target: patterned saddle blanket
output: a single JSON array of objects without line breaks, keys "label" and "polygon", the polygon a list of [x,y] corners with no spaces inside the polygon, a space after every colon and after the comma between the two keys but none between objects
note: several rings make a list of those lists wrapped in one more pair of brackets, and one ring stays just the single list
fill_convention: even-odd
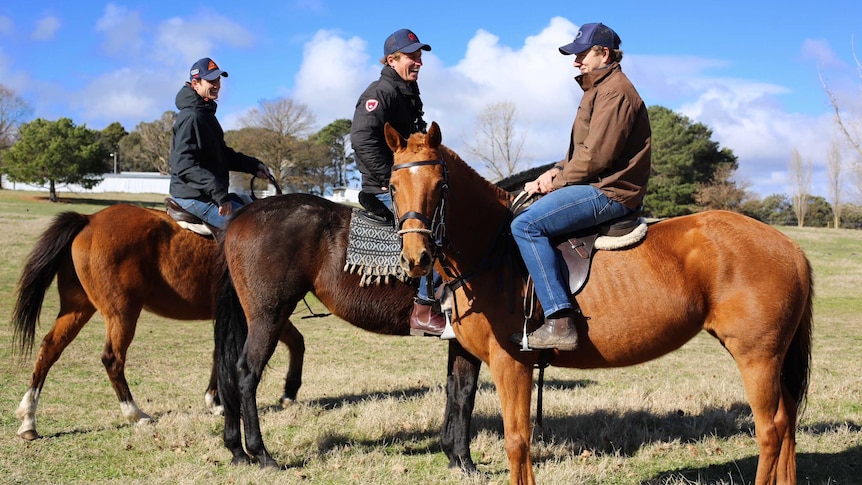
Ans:
[{"label": "patterned saddle blanket", "polygon": [[389,283],[391,277],[405,282],[411,279],[401,267],[399,263],[401,248],[401,239],[396,230],[391,223],[370,218],[363,210],[354,208],[352,212],[349,228],[349,238],[344,271],[361,275],[360,286],[370,286]]}]

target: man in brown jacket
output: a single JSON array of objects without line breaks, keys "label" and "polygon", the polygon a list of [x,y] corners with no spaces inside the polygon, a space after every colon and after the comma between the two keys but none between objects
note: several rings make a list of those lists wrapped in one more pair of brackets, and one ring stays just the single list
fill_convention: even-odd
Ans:
[{"label": "man in brown jacket", "polygon": [[[575,55],[573,65],[582,73],[575,78],[584,92],[573,126],[567,157],[524,187],[526,193],[546,194],[514,218],[511,224],[511,230],[527,268],[533,279],[537,296],[544,312],[545,322],[539,329],[527,335],[528,346],[533,349],[574,350],[577,346],[578,336],[572,317],[572,308],[566,275],[549,238],[600,224],[632,213],[640,207],[646,192],[651,163],[651,129],[645,104],[619,65],[622,55],[619,36],[610,28],[600,23],[583,24],[573,42],[559,48],[563,55]],[[514,334],[512,340],[520,343],[522,334]]]}]

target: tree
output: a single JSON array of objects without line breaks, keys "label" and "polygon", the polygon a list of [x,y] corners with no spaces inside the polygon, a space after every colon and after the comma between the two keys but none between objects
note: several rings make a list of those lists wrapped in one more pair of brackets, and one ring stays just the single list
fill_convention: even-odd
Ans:
[{"label": "tree", "polygon": [[354,164],[354,158],[352,153],[348,150],[351,126],[353,121],[341,118],[334,121],[315,134],[310,137],[311,141],[323,145],[326,149],[327,157],[330,161],[332,174],[332,179],[329,184],[333,187],[347,187],[349,182],[348,173],[350,166]]},{"label": "tree", "polygon": [[830,202],[833,209],[833,218],[832,227],[837,228],[841,227],[841,215],[844,179],[843,181],[844,164],[842,155],[841,144],[837,139],[833,139],[827,158],[827,175],[828,181]]},{"label": "tree", "polygon": [[738,183],[734,181],[735,169],[729,164],[721,164],[716,169],[713,175],[713,179],[708,183],[697,183],[698,187],[695,196],[695,201],[700,208],[704,210],[714,210],[712,209],[724,210],[739,211],[748,197],[746,190],[749,184],[745,183]]},{"label": "tree", "polygon": [[783,194],[773,194],[763,199],[759,216],[757,219],[772,225],[791,225],[796,224],[796,218],[791,201]]},{"label": "tree", "polygon": [[175,111],[165,111],[159,119],[151,122],[142,122],[137,125],[134,131],[120,141],[119,150],[123,158],[123,166],[126,170],[157,171],[164,174],[170,172],[170,163],[169,159],[173,134],[173,126],[177,116]]},{"label": "tree", "polygon": [[75,126],[70,118],[61,118],[54,122],[38,118],[32,122],[22,125],[19,131],[20,139],[2,155],[9,178],[14,181],[44,185],[49,183],[50,189],[49,200],[57,203],[56,183],[78,184],[85,188],[91,188],[100,182],[107,151],[100,141],[100,135],[98,131],[87,129],[84,125]]},{"label": "tree", "polygon": [[[652,131],[652,171],[644,204],[644,212],[648,215],[659,217],[668,217],[692,213],[696,202],[695,197],[700,184],[710,184],[715,178],[716,171],[721,167],[726,167],[731,173],[738,168],[737,157],[728,148],[720,148],[718,143],[711,140],[712,131],[701,123],[696,123],[686,117],[661,106],[652,106],[648,108]],[[725,183],[733,184],[729,179],[725,179]]]},{"label": "tree", "polygon": [[792,192],[792,203],[798,226],[803,228],[808,207],[808,203],[810,191],[812,165],[810,161],[805,162],[797,149],[793,148],[788,168],[788,174]]},{"label": "tree", "polygon": [[18,129],[25,119],[30,116],[32,110],[28,104],[13,91],[0,83],[0,153],[12,146],[17,137]]},{"label": "tree", "polygon": [[109,152],[110,158],[108,162],[109,166],[106,172],[112,172],[117,173],[120,171],[119,160],[119,148],[121,140],[129,134],[119,122],[113,122],[101,131],[100,136],[100,141]]},{"label": "tree", "polygon": [[501,180],[518,172],[522,163],[521,152],[526,139],[525,133],[516,130],[516,104],[509,102],[500,102],[487,105],[477,117],[472,139],[465,141],[468,153],[479,159],[491,180],[496,181]]},{"label": "tree", "polygon": [[310,135],[316,119],[308,107],[289,98],[278,98],[270,100],[261,100],[258,107],[252,109],[240,119],[240,125],[244,128],[257,129],[258,139],[253,142],[254,150],[240,150],[259,159],[273,170],[273,174],[284,190],[300,190],[290,182],[306,175],[302,173],[292,173],[304,166],[296,159],[295,152],[306,151],[304,147],[299,146],[300,141]]}]

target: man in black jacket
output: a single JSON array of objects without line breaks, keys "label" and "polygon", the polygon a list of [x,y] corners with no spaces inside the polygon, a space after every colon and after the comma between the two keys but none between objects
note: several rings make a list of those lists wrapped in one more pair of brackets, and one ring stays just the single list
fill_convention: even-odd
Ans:
[{"label": "man in black jacket", "polygon": [[[389,36],[384,43],[384,56],[380,61],[383,66],[379,79],[371,83],[361,95],[356,105],[351,128],[351,142],[357,167],[362,175],[362,190],[359,197],[360,202],[367,210],[391,219],[392,201],[389,192],[389,182],[393,161],[393,154],[386,143],[384,135],[384,125],[388,122],[405,138],[416,132],[425,132],[426,124],[422,117],[422,103],[417,82],[419,71],[422,65],[422,51],[431,51],[430,45],[422,43],[414,33],[407,29],[400,29]],[[442,315],[432,310],[433,291],[427,288],[426,279],[422,277],[419,292],[411,320],[411,334],[440,336],[445,328],[445,321]]]},{"label": "man in black jacket", "polygon": [[176,97],[176,106],[179,112],[173,128],[173,136],[170,158],[171,175],[170,192],[172,197],[182,208],[213,226],[220,228],[226,227],[228,218],[234,209],[242,205],[240,201],[230,198],[228,191],[230,170],[253,174],[261,178],[268,178],[268,168],[257,159],[235,151],[225,144],[223,131],[216,117],[217,100],[220,89],[221,78],[229,75],[223,71],[209,58],[203,58],[194,63],[190,71],[190,80],[181,88]]}]

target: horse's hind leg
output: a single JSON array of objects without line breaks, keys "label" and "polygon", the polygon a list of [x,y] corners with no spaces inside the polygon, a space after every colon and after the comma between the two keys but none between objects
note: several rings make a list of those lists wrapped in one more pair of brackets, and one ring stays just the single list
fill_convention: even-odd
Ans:
[{"label": "horse's hind leg", "polygon": [[780,409],[787,413],[788,428],[784,434],[784,438],[779,457],[777,483],[795,484],[797,482],[796,463],[796,431],[798,402],[789,393],[785,391],[781,403]]},{"label": "horse's hind leg", "polygon": [[131,343],[134,336],[137,320],[140,316],[141,308],[130,308],[130,305],[125,305],[122,313],[118,314],[103,310],[103,314],[106,324],[106,335],[105,344],[101,359],[113,388],[120,402],[120,408],[123,415],[129,422],[143,424],[151,422],[152,418],[141,410],[134,401],[124,373],[127,350]]},{"label": "horse's hind leg", "polygon": [[208,386],[205,392],[205,406],[213,415],[222,415],[224,411],[224,408],[221,403],[218,393],[217,355],[214,349],[213,356],[213,362],[210,379]]},{"label": "horse's hind leg", "polygon": [[305,351],[304,338],[298,330],[289,320],[282,330],[279,340],[287,346],[289,354],[289,365],[285,380],[284,393],[280,399],[281,407],[287,407],[295,403],[298,391],[302,383],[302,375],[304,356]]},{"label": "horse's hind leg", "polygon": [[273,352],[282,333],[281,325],[277,323],[275,318],[254,319],[248,317],[248,333],[244,347],[237,364],[238,382],[241,395],[242,418],[244,426],[247,452],[256,458],[262,468],[278,467],[277,463],[265,448],[260,427],[256,395],[263,371]]},{"label": "horse's hind leg", "polygon": [[747,358],[734,355],[741,371],[745,390],[753,412],[756,438],[760,450],[755,481],[755,485],[764,485],[777,483],[778,477],[779,457],[783,452],[782,447],[790,433],[791,422],[780,386],[780,363],[773,357],[753,357]]},{"label": "horse's hind leg", "polygon": [[66,347],[74,340],[80,331],[93,315],[96,310],[82,291],[64,290],[66,286],[58,279],[58,287],[61,297],[59,314],[52,328],[43,338],[28,389],[24,395],[16,411],[16,416],[23,421],[17,432],[18,436],[26,440],[34,440],[40,438],[36,428],[35,414],[37,409],[39,397],[50,369],[57,361]]}]

